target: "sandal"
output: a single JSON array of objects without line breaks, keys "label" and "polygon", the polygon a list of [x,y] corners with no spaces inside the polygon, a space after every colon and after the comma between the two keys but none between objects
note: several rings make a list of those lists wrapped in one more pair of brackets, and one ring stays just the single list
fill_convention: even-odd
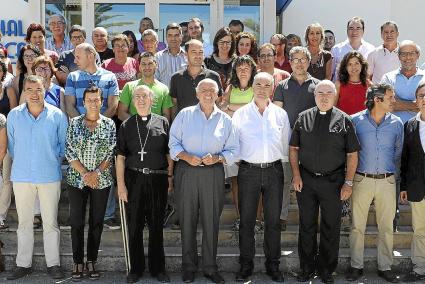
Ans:
[{"label": "sandal", "polygon": [[81,281],[83,277],[83,264],[78,264],[74,263],[74,267],[72,273],[72,281],[77,282]]},{"label": "sandal", "polygon": [[93,261],[88,261],[87,260],[86,265],[87,274],[90,280],[97,280],[101,277],[100,276],[99,272],[97,272],[94,265],[95,265],[95,262]]}]

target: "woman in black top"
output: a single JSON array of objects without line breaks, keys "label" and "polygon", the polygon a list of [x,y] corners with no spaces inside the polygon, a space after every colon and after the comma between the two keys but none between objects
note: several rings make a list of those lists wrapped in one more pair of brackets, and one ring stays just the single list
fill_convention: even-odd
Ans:
[{"label": "woman in black top", "polygon": [[222,85],[224,90],[227,86],[228,80],[230,76],[236,45],[234,36],[228,27],[224,27],[219,30],[216,34],[213,43],[213,54],[209,57],[204,59],[205,65],[207,68],[216,72],[220,75]]},{"label": "woman in black top", "polygon": [[29,75],[33,75],[32,66],[36,57],[40,56],[40,52],[37,48],[30,45],[25,45],[21,50],[19,54],[18,60],[18,64],[20,65],[21,72],[14,78],[12,82],[12,86],[19,101],[19,99],[23,90],[23,82],[25,78]]},{"label": "woman in black top", "polygon": [[17,103],[17,98],[15,92],[12,87],[8,87],[4,85],[4,80],[7,74],[7,69],[6,64],[2,61],[0,61],[0,113],[6,116],[6,118],[10,110],[17,106],[18,102]]}]

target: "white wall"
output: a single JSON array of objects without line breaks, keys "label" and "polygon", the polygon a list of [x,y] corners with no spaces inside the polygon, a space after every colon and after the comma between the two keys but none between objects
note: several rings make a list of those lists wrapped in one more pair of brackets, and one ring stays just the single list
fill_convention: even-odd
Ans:
[{"label": "white wall", "polygon": [[388,20],[392,20],[396,21],[399,27],[400,35],[399,40],[409,39],[418,43],[423,49],[420,61],[421,63],[425,57],[425,33],[423,30],[423,11],[425,11],[425,1],[421,0],[359,0],[355,1],[349,0],[293,0],[282,16],[282,30],[284,34],[293,33],[300,35],[304,40],[305,29],[308,25],[314,22],[318,22],[327,29],[333,30],[335,34],[337,42],[345,41],[346,37],[346,25],[348,20],[355,16],[361,16],[365,21],[365,32],[364,39],[372,44],[377,45],[381,44],[380,30],[380,26]]},{"label": "white wall", "polygon": [[[17,46],[24,43],[24,36],[21,34],[25,34],[27,28],[30,23],[37,22],[41,22],[41,0],[28,0],[28,2],[21,0],[0,0],[2,4],[3,9],[0,9],[0,18],[1,24],[4,24],[6,28],[5,33],[2,39],[2,44],[8,47],[9,56],[14,63],[17,59],[16,56]],[[22,29],[18,35],[19,36],[8,36],[9,31],[7,27],[13,21],[17,23],[22,23]],[[9,26],[13,28],[13,25]]]}]

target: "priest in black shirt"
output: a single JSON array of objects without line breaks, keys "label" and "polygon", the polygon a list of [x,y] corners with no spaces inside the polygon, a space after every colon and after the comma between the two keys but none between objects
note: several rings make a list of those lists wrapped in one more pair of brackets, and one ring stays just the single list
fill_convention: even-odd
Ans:
[{"label": "priest in black shirt", "polygon": [[[301,272],[296,279],[300,281],[309,281],[317,270],[324,283],[333,283],[332,274],[337,267],[339,247],[342,200],[348,199],[352,192],[353,179],[357,165],[360,146],[352,123],[348,115],[333,106],[336,98],[336,91],[335,86],[331,81],[323,80],[315,88],[315,101],[317,106],[300,113],[295,123],[290,142],[289,158],[293,174],[293,184],[296,191],[299,210],[299,234],[298,247]],[[319,207],[321,212],[320,229],[320,242],[319,251],[317,251],[317,236]]]},{"label": "priest in black shirt", "polygon": [[169,282],[169,278],[165,271],[165,260],[163,244],[163,223],[165,207],[167,200],[168,181],[169,155],[168,143],[169,137],[169,125],[167,119],[161,116],[151,113],[151,109],[154,94],[147,86],[141,85],[134,90],[132,100],[138,113],[123,122],[119,130],[117,142],[117,162],[116,166],[118,191],[119,198],[126,202],[126,206],[128,217],[129,249],[131,269],[127,279],[127,283],[136,283],[142,275],[145,267],[143,240],[143,229],[146,218],[149,229],[149,248],[148,253],[150,274],[155,277],[161,282]]}]

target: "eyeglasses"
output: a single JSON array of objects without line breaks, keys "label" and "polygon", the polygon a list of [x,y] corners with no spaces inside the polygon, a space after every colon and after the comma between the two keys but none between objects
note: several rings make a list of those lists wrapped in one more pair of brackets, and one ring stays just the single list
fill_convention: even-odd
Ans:
[{"label": "eyeglasses", "polygon": [[126,45],[114,45],[114,48],[121,49],[125,49],[129,47]]},{"label": "eyeglasses", "polygon": [[418,52],[416,51],[412,51],[414,52],[399,52],[399,56],[404,58],[407,57],[412,57],[418,54]]},{"label": "eyeglasses", "polygon": [[80,40],[86,38],[82,35],[78,35],[80,36],[71,36],[71,39],[76,40]]},{"label": "eyeglasses", "polygon": [[304,57],[302,58],[295,58],[291,59],[291,62],[296,64],[300,63],[304,63],[308,62],[308,59]]},{"label": "eyeglasses", "polygon": [[35,54],[30,54],[32,55],[25,54],[24,56],[23,54],[23,59],[25,60],[29,60],[34,59],[38,56]]},{"label": "eyeglasses", "polygon": [[263,54],[259,56],[261,60],[262,58],[264,60],[265,59],[272,58],[276,55],[270,54]]},{"label": "eyeglasses", "polygon": [[227,45],[227,46],[231,45],[232,42],[230,41],[218,41],[218,45]]},{"label": "eyeglasses", "polygon": [[65,24],[64,22],[60,21],[56,22],[50,22],[49,25],[52,26],[57,26]]},{"label": "eyeglasses", "polygon": [[419,94],[415,97],[418,99],[423,100],[425,98],[425,94]]},{"label": "eyeglasses", "polygon": [[35,71],[41,73],[47,73],[49,72],[50,74],[51,70],[50,67],[44,67],[38,66],[40,67],[35,68]]}]

